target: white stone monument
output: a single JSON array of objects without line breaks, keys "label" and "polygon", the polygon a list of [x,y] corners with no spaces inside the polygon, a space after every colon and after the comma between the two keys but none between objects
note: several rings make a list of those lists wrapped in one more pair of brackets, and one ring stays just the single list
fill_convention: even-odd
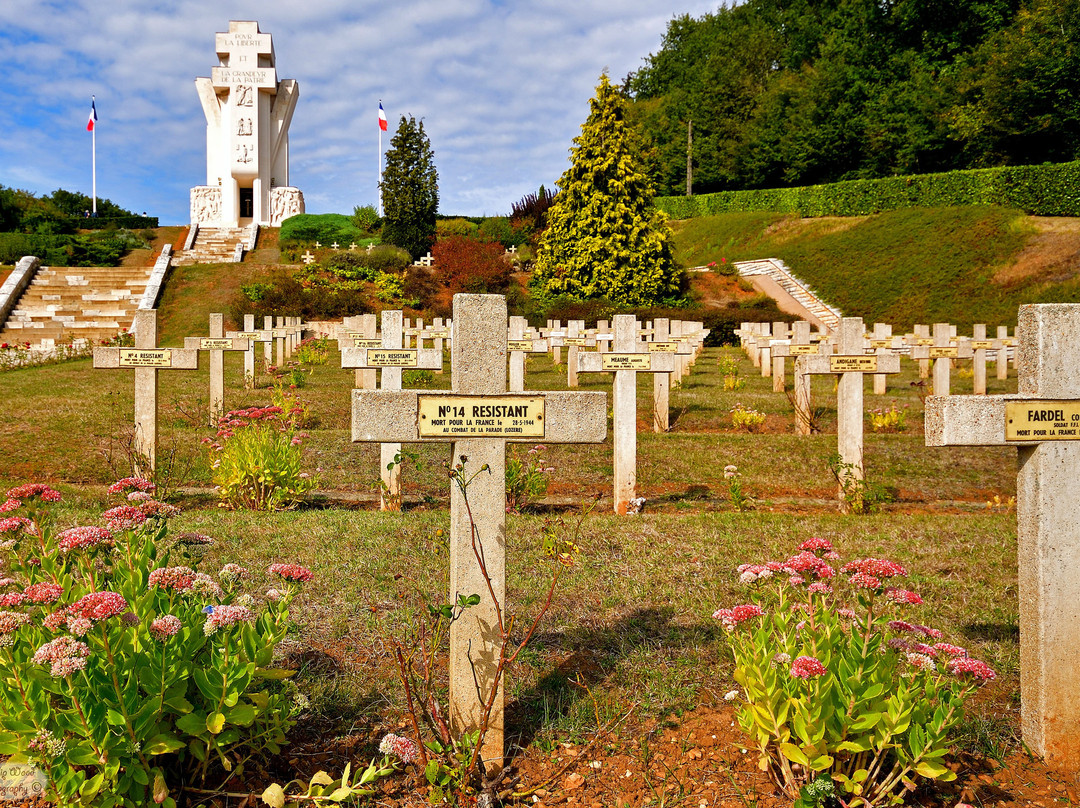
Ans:
[{"label": "white stone monument", "polygon": [[207,122],[207,185],[191,188],[191,224],[223,228],[255,224],[277,226],[286,218],[305,211],[301,190],[289,185],[289,127],[299,94],[297,81],[290,79],[278,80],[271,34],[261,32],[256,21],[230,21],[228,33],[216,33],[215,46],[219,61],[210,78],[196,78],[196,86]]}]

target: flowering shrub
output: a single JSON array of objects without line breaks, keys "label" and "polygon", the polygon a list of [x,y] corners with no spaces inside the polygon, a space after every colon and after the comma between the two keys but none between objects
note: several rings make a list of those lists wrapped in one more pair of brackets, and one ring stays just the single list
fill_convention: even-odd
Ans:
[{"label": "flowering shrub", "polygon": [[329,340],[325,337],[309,337],[301,342],[296,349],[296,355],[298,362],[311,365],[326,365],[329,358]]},{"label": "flowering shrub", "polygon": [[784,561],[742,565],[738,569],[741,583],[751,587],[750,603],[717,610],[714,615],[728,632],[735,661],[735,677],[747,700],[738,712],[739,723],[759,752],[761,766],[793,800],[824,775],[848,795],[842,804],[872,806],[901,803],[918,776],[949,781],[956,775],[941,762],[948,749],[948,733],[962,720],[964,700],[983,682],[996,677],[987,664],[970,658],[963,648],[940,641],[941,631],[898,618],[901,609],[922,603],[921,597],[892,583],[908,572],[897,562],[867,557],[837,568],[832,564],[840,558],[826,539],[813,538],[800,545],[797,553]]},{"label": "flowering shrub", "polygon": [[755,500],[743,487],[742,476],[737,466],[728,464],[724,469],[724,477],[728,486],[730,499],[733,507],[738,511],[746,511],[754,508]]},{"label": "flowering shrub", "polygon": [[[221,575],[221,583],[187,566],[169,566],[170,554],[183,546],[167,544],[167,520],[172,512],[151,499],[153,485],[132,477],[109,489],[132,504],[123,506],[125,518],[113,528],[83,526],[57,531],[47,510],[57,493],[42,486],[23,486],[8,492],[15,521],[0,532],[0,589],[6,606],[0,612],[0,754],[32,762],[49,777],[47,799],[59,806],[175,806],[175,793],[182,783],[205,779],[211,767],[239,772],[254,755],[279,752],[295,712],[294,695],[274,682],[291,673],[270,668],[275,644],[287,633],[290,603],[311,573],[289,564],[276,599],[259,604],[235,584],[246,574]],[[142,521],[129,518],[128,507],[142,514]]]},{"label": "flowering shrub", "polygon": [[739,375],[739,367],[737,361],[729,356],[722,356],[719,360],[718,365],[720,374],[723,378],[724,390],[729,391],[740,390],[744,385],[744,381]]},{"label": "flowering shrub", "polygon": [[547,466],[542,454],[545,449],[544,445],[537,445],[527,451],[524,458],[518,456],[517,452],[513,450],[507,455],[505,472],[506,506],[507,512],[519,512],[532,502],[545,496],[548,488],[548,475],[554,472],[554,467]]},{"label": "flowering shrub", "polygon": [[900,410],[894,403],[887,407],[876,408],[868,412],[871,431],[878,433],[886,433],[901,432],[906,429],[907,406]]},{"label": "flowering shrub", "polygon": [[738,402],[730,411],[732,418],[733,425],[735,429],[744,429],[748,432],[758,432],[764,424],[766,419],[765,414],[752,408],[748,408]]},{"label": "flowering shrub", "polygon": [[220,419],[216,440],[203,439],[215,454],[212,464],[212,478],[217,487],[221,506],[231,509],[278,510],[294,506],[316,484],[309,474],[301,470],[301,444],[306,435],[297,431],[280,406],[270,406],[231,411]]}]

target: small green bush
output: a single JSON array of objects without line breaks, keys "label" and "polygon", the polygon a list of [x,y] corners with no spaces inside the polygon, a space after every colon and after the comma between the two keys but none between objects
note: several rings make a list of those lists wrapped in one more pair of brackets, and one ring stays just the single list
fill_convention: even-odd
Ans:
[{"label": "small green bush", "polygon": [[412,263],[409,253],[404,249],[390,245],[379,245],[361,255],[361,260],[365,266],[373,270],[385,272],[402,272]]},{"label": "small green bush", "polygon": [[464,218],[452,218],[450,219],[441,219],[436,222],[436,236],[437,240],[456,236],[471,237],[476,235],[478,230],[478,225]]},{"label": "small green bush", "polygon": [[363,239],[367,236],[357,227],[352,218],[341,214],[299,214],[282,221],[279,237],[280,246],[284,247],[313,244],[317,241],[327,246],[335,242],[345,246]]},{"label": "small green bush", "polygon": [[378,230],[381,225],[381,219],[375,206],[371,205],[355,206],[352,218],[353,224],[362,232],[366,234],[373,234]]}]

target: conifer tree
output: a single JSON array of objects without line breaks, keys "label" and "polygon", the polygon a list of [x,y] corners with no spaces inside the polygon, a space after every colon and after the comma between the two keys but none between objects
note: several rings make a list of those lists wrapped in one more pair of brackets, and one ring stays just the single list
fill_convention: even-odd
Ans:
[{"label": "conifer tree", "polygon": [[431,250],[436,230],[436,217],[438,206],[438,177],[430,142],[425,133],[422,121],[418,123],[411,115],[407,120],[402,116],[397,130],[385,155],[386,162],[381,185],[384,212],[382,234],[383,241],[407,250],[415,260]]},{"label": "conifer tree", "polygon": [[675,297],[680,291],[681,272],[673,261],[672,236],[665,215],[653,205],[653,191],[639,162],[639,150],[626,120],[627,102],[620,89],[613,87],[605,73],[590,104],[590,113],[571,149],[571,166],[558,181],[559,192],[547,214],[547,228],[540,239],[536,267],[530,286],[540,301],[561,295],[580,300],[604,297],[623,306],[648,306]]}]

